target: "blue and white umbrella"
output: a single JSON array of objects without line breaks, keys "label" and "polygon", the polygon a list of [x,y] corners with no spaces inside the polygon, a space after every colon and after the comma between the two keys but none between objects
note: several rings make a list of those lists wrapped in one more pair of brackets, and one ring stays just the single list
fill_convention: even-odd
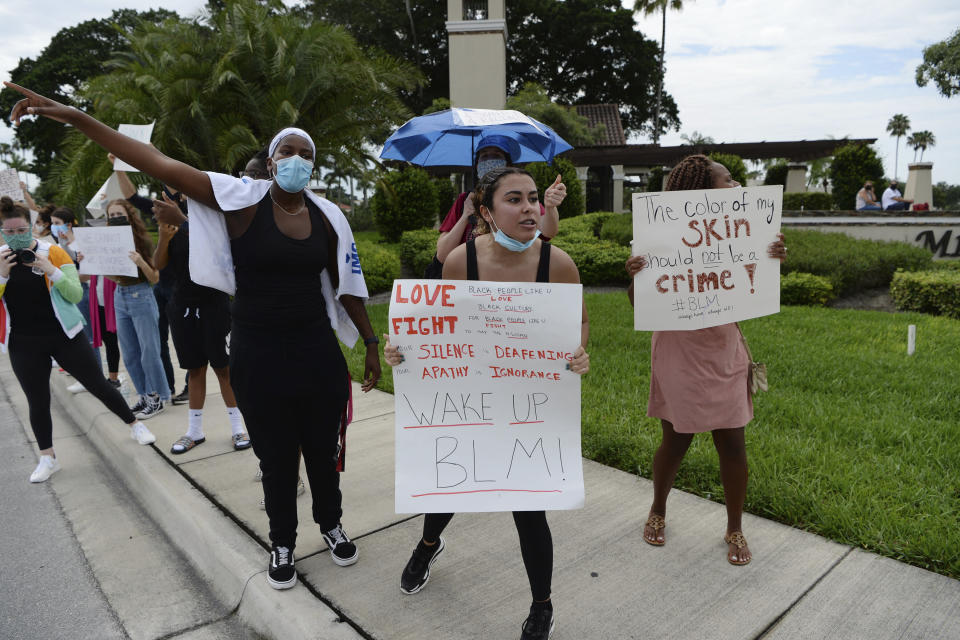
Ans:
[{"label": "blue and white umbrella", "polygon": [[482,135],[497,134],[507,136],[516,141],[520,150],[519,157],[511,159],[516,164],[539,161],[551,162],[554,156],[573,148],[546,125],[515,110],[502,110],[453,108],[447,110],[413,118],[407,122],[388,138],[380,155],[382,159],[403,160],[419,166],[448,166],[471,167],[474,163],[477,141]]}]

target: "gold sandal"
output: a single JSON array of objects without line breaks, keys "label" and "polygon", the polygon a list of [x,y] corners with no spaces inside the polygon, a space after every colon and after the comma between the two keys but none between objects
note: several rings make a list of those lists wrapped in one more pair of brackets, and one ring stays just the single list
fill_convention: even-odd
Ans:
[{"label": "gold sandal", "polygon": [[[745,547],[747,546],[747,542],[741,531],[736,531],[729,534],[725,534],[723,538],[725,543],[735,545],[737,548],[737,556],[741,557],[739,552]],[[744,560],[740,560],[734,561],[728,550],[727,559],[730,564],[738,566],[748,565],[753,557]]]},{"label": "gold sandal", "polygon": [[644,526],[654,530],[654,536],[653,541],[644,535],[643,537],[644,541],[653,546],[663,546],[666,542],[657,540],[657,533],[660,531],[665,529],[665,521],[664,517],[658,514],[650,513]]}]

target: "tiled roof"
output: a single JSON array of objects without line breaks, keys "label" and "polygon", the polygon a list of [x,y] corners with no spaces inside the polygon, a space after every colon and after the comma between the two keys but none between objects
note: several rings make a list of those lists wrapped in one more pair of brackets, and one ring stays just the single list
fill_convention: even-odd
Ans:
[{"label": "tiled roof", "polygon": [[626,144],[626,141],[620,117],[618,104],[581,104],[575,106],[577,113],[588,120],[591,127],[601,123],[604,127],[604,135],[592,146],[618,146]]}]

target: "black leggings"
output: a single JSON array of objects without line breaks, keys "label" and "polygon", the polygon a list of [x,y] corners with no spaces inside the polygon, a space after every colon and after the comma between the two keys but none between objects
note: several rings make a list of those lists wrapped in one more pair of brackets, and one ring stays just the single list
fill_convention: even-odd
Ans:
[{"label": "black leggings", "polygon": [[99,322],[101,339],[106,351],[108,368],[108,373],[115,373],[119,371],[120,355],[117,334],[114,332],[109,332],[106,328],[106,322],[104,306],[98,304]]},{"label": "black leggings", "polygon": [[317,404],[304,397],[258,397],[254,394],[237,393],[236,398],[250,436],[255,455],[260,461],[265,508],[269,522],[269,538],[274,545],[294,548],[297,535],[297,491],[301,449],[311,491],[313,519],[326,532],[338,525],[342,514],[341,504],[340,475],[336,468],[337,463],[339,430],[342,407],[332,407],[323,403]]},{"label": "black leggings", "polygon": [[[544,511],[514,511],[513,515],[519,538],[522,557],[529,581],[533,599],[537,601],[550,599],[551,591],[553,552],[552,537]],[[453,517],[453,513],[429,513],[424,516],[423,539],[428,542],[435,542]]]},{"label": "black leggings", "polygon": [[135,423],[135,417],[121,394],[104,377],[90,344],[82,333],[69,340],[61,331],[54,335],[31,336],[14,333],[10,336],[9,353],[12,368],[28,400],[31,425],[40,451],[52,448],[52,422],[50,410],[50,391],[51,357],[126,424]]}]

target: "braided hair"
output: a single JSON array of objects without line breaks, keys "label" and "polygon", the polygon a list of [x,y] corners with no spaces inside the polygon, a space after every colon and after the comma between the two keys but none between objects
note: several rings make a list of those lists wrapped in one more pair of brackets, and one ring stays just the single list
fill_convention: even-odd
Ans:
[{"label": "braided hair", "polygon": [[[504,166],[489,171],[481,177],[472,196],[476,211],[479,213],[480,206],[484,206],[492,212],[493,206],[493,198],[498,184],[504,176],[516,174],[525,175],[533,179],[532,175],[520,168],[513,166]],[[478,215],[475,230],[475,235],[482,235],[490,232],[489,226],[482,216]]]},{"label": "braided hair", "polygon": [[704,154],[694,154],[686,157],[677,164],[670,173],[665,189],[666,191],[708,189],[713,187],[713,177],[711,169],[713,161]]}]

